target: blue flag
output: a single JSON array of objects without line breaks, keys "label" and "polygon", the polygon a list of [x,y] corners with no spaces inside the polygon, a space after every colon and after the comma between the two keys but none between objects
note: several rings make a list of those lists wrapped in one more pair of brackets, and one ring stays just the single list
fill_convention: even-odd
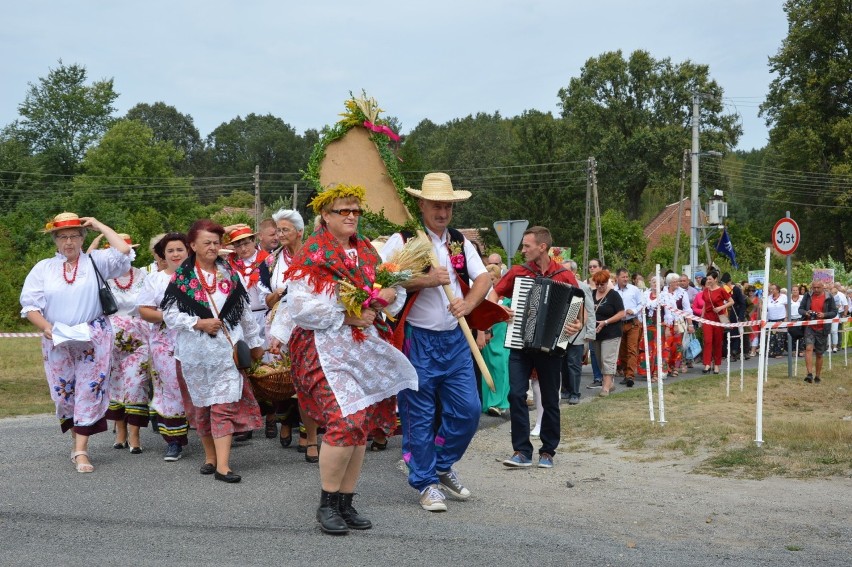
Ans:
[{"label": "blue flag", "polygon": [[730,259],[733,268],[738,269],[738,265],[736,259],[736,255],[731,241],[725,228],[720,239],[715,248],[716,251],[724,255]]}]

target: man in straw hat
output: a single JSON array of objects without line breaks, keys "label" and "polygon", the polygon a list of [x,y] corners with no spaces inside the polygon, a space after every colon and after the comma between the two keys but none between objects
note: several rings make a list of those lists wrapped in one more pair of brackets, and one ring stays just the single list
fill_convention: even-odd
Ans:
[{"label": "man in straw hat", "polygon": [[[398,394],[398,403],[403,432],[403,456],[409,468],[409,484],[421,493],[420,504],[426,511],[446,511],[445,493],[458,500],[469,499],[470,491],[462,485],[452,467],[463,455],[477,429],[480,411],[480,403],[470,350],[457,319],[468,315],[484,298],[490,287],[490,278],[475,247],[457,230],[450,228],[454,203],[468,200],[472,194],[468,191],[454,190],[450,177],[444,173],[429,173],[424,178],[421,190],[405,188],[408,193],[418,198],[423,223],[439,263],[422,276],[405,283],[409,296],[395,331],[395,338],[417,371],[419,390],[405,389]],[[382,249],[382,258],[390,258],[414,234],[405,232],[392,235]],[[434,427],[440,399],[441,422],[436,434]],[[455,294],[451,303],[442,288],[446,284]]]}]

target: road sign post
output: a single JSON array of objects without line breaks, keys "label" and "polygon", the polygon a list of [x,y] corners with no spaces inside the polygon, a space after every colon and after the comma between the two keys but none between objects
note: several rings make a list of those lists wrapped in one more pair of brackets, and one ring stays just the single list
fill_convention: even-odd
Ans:
[{"label": "road sign post", "polygon": [[[772,230],[772,240],[773,246],[778,253],[786,256],[787,286],[788,293],[792,295],[792,262],[791,257],[799,245],[800,239],[800,231],[798,225],[790,216],[790,212],[787,210],[787,216],[777,221]],[[792,339],[791,335],[787,334],[788,378],[792,377],[793,347]],[[791,321],[791,304],[788,296],[787,305],[787,320]]]},{"label": "road sign post", "polygon": [[507,220],[505,221],[496,221],[493,226],[507,255],[507,267],[511,267],[511,262],[512,258],[517,251],[521,243],[524,232],[529,225],[529,220]]}]

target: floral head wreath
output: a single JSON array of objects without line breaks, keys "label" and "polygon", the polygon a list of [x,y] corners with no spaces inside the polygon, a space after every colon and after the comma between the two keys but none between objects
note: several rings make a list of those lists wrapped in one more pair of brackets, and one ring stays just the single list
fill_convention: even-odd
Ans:
[{"label": "floral head wreath", "polygon": [[362,186],[358,185],[337,184],[329,186],[315,196],[309,204],[316,214],[320,214],[324,207],[333,203],[335,199],[349,197],[354,197],[363,202],[366,195],[366,191]]}]

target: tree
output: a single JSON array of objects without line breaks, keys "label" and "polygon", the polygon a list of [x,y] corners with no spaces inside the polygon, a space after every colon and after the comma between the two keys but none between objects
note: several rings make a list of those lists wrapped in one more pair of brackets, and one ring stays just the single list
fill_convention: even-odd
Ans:
[{"label": "tree", "polygon": [[568,137],[582,156],[595,156],[598,160],[598,177],[603,208],[617,207],[626,211],[629,218],[636,219],[641,215],[641,195],[650,186],[668,187],[674,200],[679,181],[680,163],[683,149],[689,147],[691,136],[690,125],[693,93],[702,93],[701,117],[702,148],[722,150],[734,146],[741,133],[736,115],[722,115],[722,89],[709,76],[709,67],[688,61],[674,65],[669,58],[655,60],[647,51],[637,50],[626,60],[619,49],[588,60],[581,71],[580,77],[574,78],[558,94]]},{"label": "tree", "polygon": [[[844,258],[847,265],[852,264],[852,251],[847,250],[850,228],[849,212],[852,205],[852,92],[849,79],[852,74],[852,13],[846,0],[788,0],[783,6],[788,18],[788,34],[777,53],[769,59],[769,68],[775,75],[761,111],[771,129],[768,159],[773,158],[775,167],[800,171],[777,173],[775,198],[796,204],[808,204],[796,212],[806,232],[802,240],[803,251],[813,257],[827,253]],[[806,230],[829,225],[833,230]]]},{"label": "tree", "polygon": [[182,151],[182,159],[174,165],[178,173],[189,173],[193,171],[193,166],[199,159],[204,148],[204,144],[191,116],[178,112],[176,108],[157,101],[154,105],[143,103],[137,104],[127,112],[125,119],[140,121],[152,129],[155,141],[170,142],[177,148]]},{"label": "tree", "polygon": [[187,179],[175,176],[172,165],[182,154],[171,142],[156,141],[152,130],[140,122],[132,120],[120,120],[114,124],[104,136],[99,145],[89,150],[81,165],[82,173],[73,179],[73,196],[69,205],[70,209],[89,216],[95,216],[120,231],[129,233],[137,242],[144,242],[162,229],[184,231],[194,219],[201,217],[202,209]]},{"label": "tree", "polygon": [[33,151],[38,154],[45,165],[46,173],[74,174],[87,149],[93,145],[107,129],[113,120],[111,116],[115,109],[113,103],[118,96],[113,87],[113,79],[106,79],[86,85],[87,73],[85,67],[78,65],[65,66],[60,59],[59,67],[49,70],[48,77],[40,78],[37,84],[29,83],[25,99],[18,108],[21,119],[12,124],[12,128],[26,140]]}]

